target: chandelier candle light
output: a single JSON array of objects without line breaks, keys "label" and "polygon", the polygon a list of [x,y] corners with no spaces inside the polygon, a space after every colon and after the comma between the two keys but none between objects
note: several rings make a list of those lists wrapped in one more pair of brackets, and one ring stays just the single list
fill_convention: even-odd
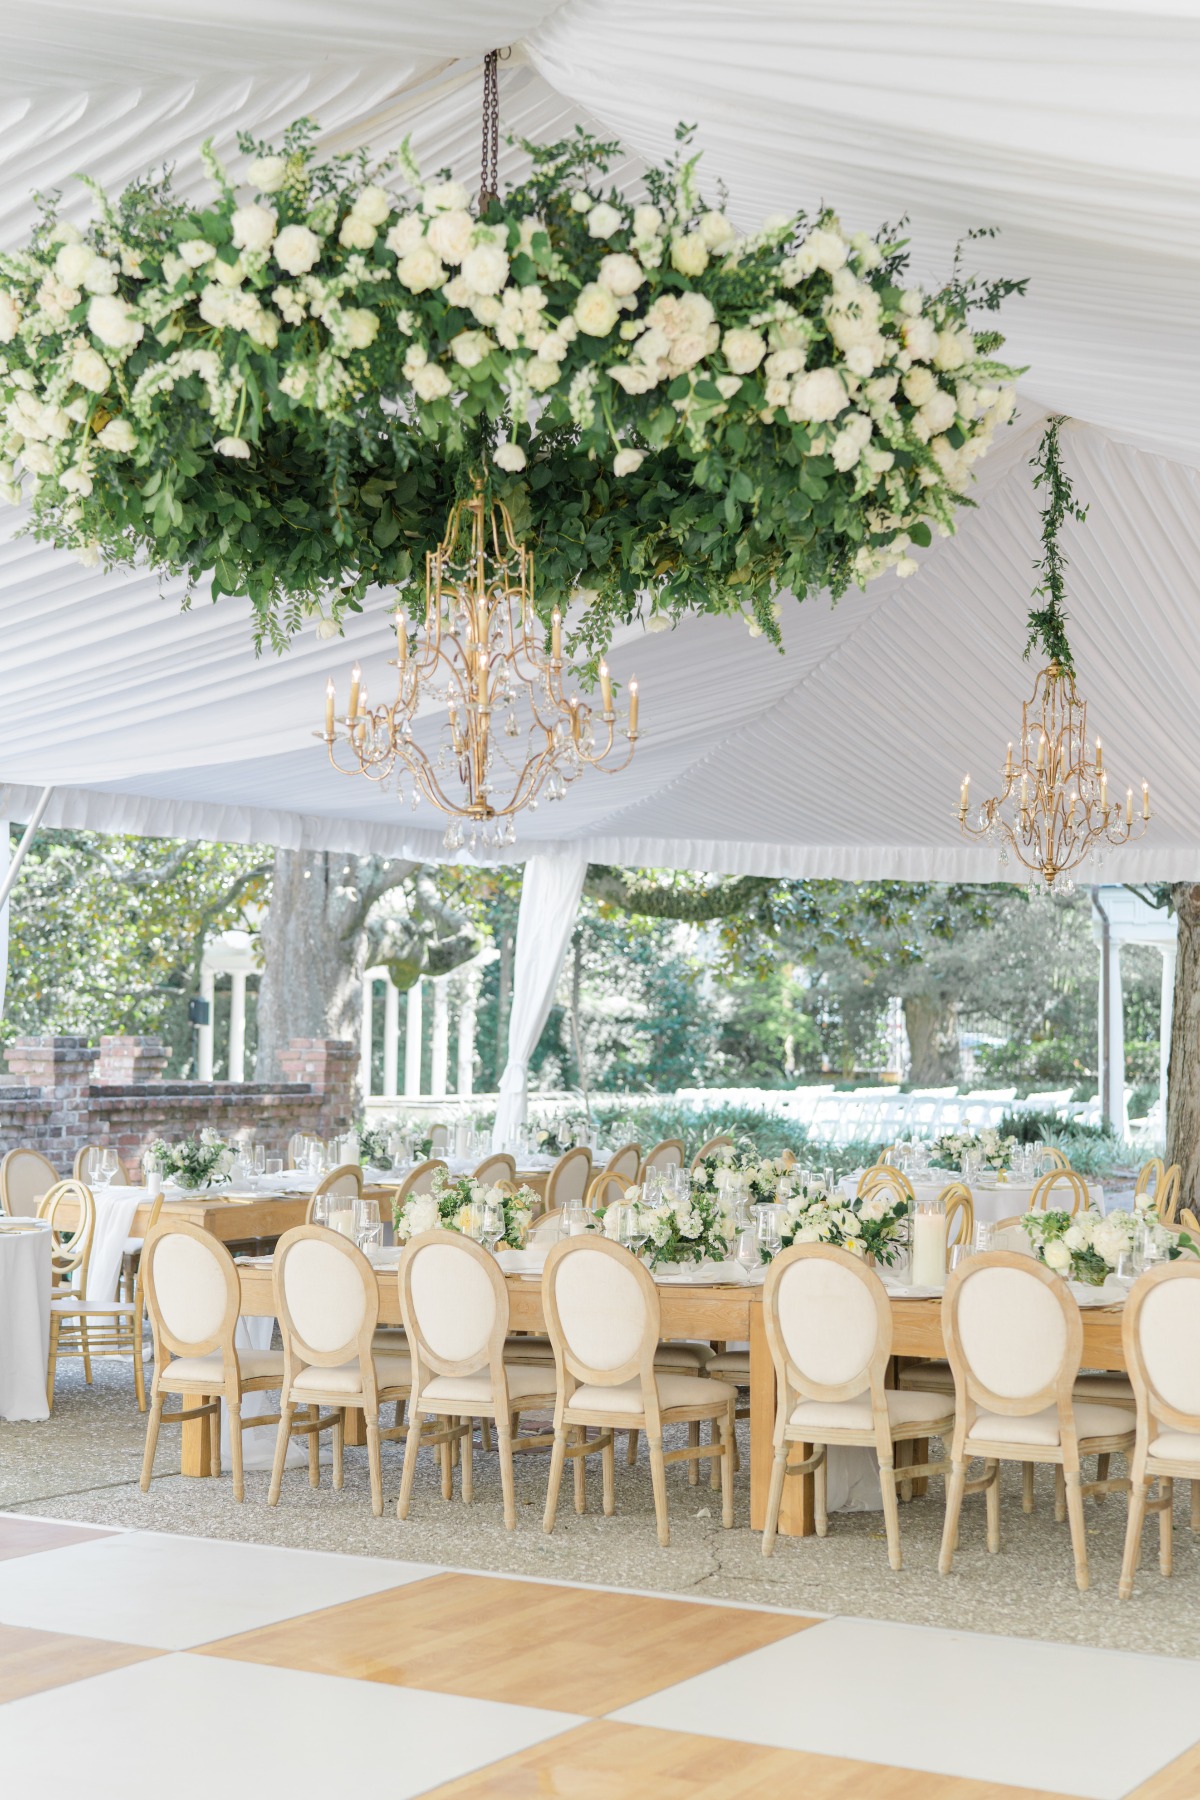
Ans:
[{"label": "chandelier candle light", "polygon": [[[536,808],[540,794],[558,801],[586,766],[615,772],[629,765],[638,736],[638,682],[631,678],[625,726],[618,726],[611,674],[605,661],[599,662],[600,710],[565,689],[561,613],[552,613],[549,657],[533,600],[533,553],[516,541],[508,509],[498,501],[489,504],[479,477],[469,498],[454,503],[441,544],[427,556],[425,621],[410,640],[408,616],[397,610],[397,694],[393,703],[371,708],[357,663],[351,673],[347,712],[339,719],[333,678],[326,683],[324,739],[332,765],[344,774],[361,774],[383,786],[395,770],[398,794],[408,774],[414,808],[422,797],[451,817],[444,838],[446,850],[496,848],[515,842],[515,813]],[[446,711],[439,744],[433,758],[414,739],[411,727],[425,700]],[[623,758],[611,760],[622,741],[628,745]]]},{"label": "chandelier candle light", "polygon": [[1148,783],[1143,780],[1136,823],[1134,789],[1127,788],[1123,802],[1109,797],[1109,779],[1100,738],[1089,744],[1086,703],[1078,696],[1063,607],[1065,560],[1057,544],[1057,532],[1068,510],[1081,523],[1088,509],[1077,507],[1059,457],[1058,432],[1061,419],[1051,419],[1034,462],[1040,471],[1034,486],[1046,483],[1048,498],[1043,517],[1043,582],[1034,595],[1046,604],[1030,613],[1030,633],[1025,655],[1039,643],[1050,659],[1037,676],[1031,698],[1023,706],[1019,746],[1008,743],[1001,792],[983,801],[976,824],[969,821],[970,775],[961,782],[958,815],[962,832],[998,842],[1002,864],[1010,850],[1058,896],[1070,894],[1075,886],[1066,873],[1091,854],[1098,867],[1105,851],[1144,834],[1151,816]]}]

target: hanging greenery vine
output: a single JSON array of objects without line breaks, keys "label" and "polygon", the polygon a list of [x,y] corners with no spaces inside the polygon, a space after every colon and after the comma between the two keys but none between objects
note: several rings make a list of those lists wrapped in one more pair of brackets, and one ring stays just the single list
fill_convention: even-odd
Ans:
[{"label": "hanging greenery vine", "polygon": [[1071,482],[1062,464],[1059,442],[1059,428],[1064,422],[1063,416],[1052,416],[1030,465],[1038,470],[1032,486],[1046,489],[1046,504],[1041,513],[1043,557],[1033,565],[1043,578],[1033,590],[1033,598],[1043,603],[1031,609],[1028,619],[1029,630],[1024,655],[1027,661],[1035,647],[1039,647],[1047,659],[1074,673],[1074,664],[1066,632],[1068,617],[1065,608],[1067,559],[1059,544],[1059,532],[1068,515],[1081,524],[1086,520],[1089,506],[1076,503]]}]

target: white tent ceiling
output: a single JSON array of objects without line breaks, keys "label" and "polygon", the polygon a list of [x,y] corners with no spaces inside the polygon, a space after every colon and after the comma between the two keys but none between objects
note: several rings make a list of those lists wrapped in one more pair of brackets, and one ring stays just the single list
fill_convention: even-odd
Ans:
[{"label": "white tent ceiling", "polygon": [[[991,878],[995,858],[960,839],[953,808],[966,769],[982,796],[1032,679],[1019,657],[1037,522],[1026,463],[1048,409],[1070,415],[1065,457],[1091,518],[1070,533],[1072,634],[1082,682],[1117,781],[1149,778],[1158,815],[1144,844],[1120,854],[1125,879],[1192,877],[1200,866],[1200,794],[1192,774],[1200,731],[1200,617],[1194,547],[1200,532],[1200,363],[1195,319],[1200,237],[1200,4],[917,0],[903,8],[856,0],[835,8],[797,0],[460,0],[452,7],[350,0],[40,1],[0,21],[0,243],[18,242],[30,223],[30,190],[61,186],[76,217],[86,210],[69,177],[82,168],[113,186],[158,161],[173,160],[184,185],[200,185],[196,146],[209,133],[230,156],[238,128],[268,136],[305,111],[319,118],[326,147],[389,146],[410,130],[420,161],[473,179],[478,157],[479,56],[494,44],[515,46],[500,89],[506,129],[556,137],[580,122],[626,143],[625,181],[668,147],[677,118],[699,121],[709,181],[724,177],[740,225],[786,206],[831,201],[855,230],[909,213],[919,276],[935,279],[968,226],[998,224],[1004,235],[979,251],[982,267],[1031,276],[1030,294],[1004,316],[1012,357],[1025,365],[1019,420],[987,460],[958,537],[923,552],[917,577],[785,609],[785,657],[732,621],[692,620],[668,635],[629,634],[613,651],[616,673],[640,676],[646,737],[626,774],[584,777],[563,801],[521,821],[518,853],[572,843],[597,860],[848,877]],[[18,819],[44,784],[56,784],[50,823],[434,856],[441,827],[329,769],[313,737],[325,673],[361,656],[375,695],[385,690],[388,598],[381,594],[339,646],[303,634],[285,658],[252,656],[246,604],[227,599],[180,614],[177,592],[149,577],[106,577],[16,535],[11,514],[0,547],[0,780]]]}]

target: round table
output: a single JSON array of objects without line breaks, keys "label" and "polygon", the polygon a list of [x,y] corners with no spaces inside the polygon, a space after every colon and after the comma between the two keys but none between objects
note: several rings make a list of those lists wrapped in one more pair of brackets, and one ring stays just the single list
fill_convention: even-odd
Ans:
[{"label": "round table", "polygon": [[42,1421],[49,1417],[46,1388],[50,1321],[51,1281],[51,1231],[47,1222],[25,1220],[0,1222],[0,1421]]}]

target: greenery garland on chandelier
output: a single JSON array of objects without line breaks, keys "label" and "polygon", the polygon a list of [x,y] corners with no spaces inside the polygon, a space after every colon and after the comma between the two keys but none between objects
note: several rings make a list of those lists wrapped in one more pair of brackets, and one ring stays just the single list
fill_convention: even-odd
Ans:
[{"label": "greenery garland on chandelier", "polygon": [[935,294],[906,283],[907,248],[895,230],[847,236],[833,213],[780,215],[745,237],[700,196],[695,156],[681,151],[645,176],[646,199],[634,205],[603,179],[620,146],[585,136],[527,149],[531,173],[474,215],[465,188],[444,174],[425,182],[406,147],[375,165],[364,152],[320,162],[309,120],[291,126],[278,149],[243,136],[244,188],[204,149],[216,198],[195,207],[174,192],[169,174],[138,181],[113,202],[91,181],[98,213],[82,234],[46,196],[28,247],[0,257],[1,493],[31,503],[33,535],[110,568],[139,565],[253,601],[258,635],[281,648],[309,615],[331,637],[373,584],[419,594],[425,552],[439,542],[449,506],[480,464],[537,558],[538,611],[574,602],[574,642],[593,653],[640,611],[656,626],[688,612],[743,613],[753,632],[779,639],[778,592],[805,593],[917,569],[909,550],[951,532],[976,460],[1013,409],[1012,369],[996,359],[1000,334],[969,329],[971,309],[991,311],[1025,283],[954,276]]}]

